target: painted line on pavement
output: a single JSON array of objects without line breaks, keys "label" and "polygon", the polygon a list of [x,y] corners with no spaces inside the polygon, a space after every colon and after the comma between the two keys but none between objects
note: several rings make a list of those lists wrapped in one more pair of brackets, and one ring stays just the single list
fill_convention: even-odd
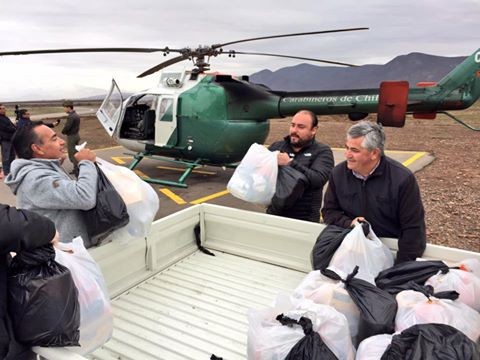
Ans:
[{"label": "painted line on pavement", "polygon": [[404,166],[408,167],[410,165],[414,162],[427,154],[426,152],[417,152],[417,153],[402,163]]},{"label": "painted line on pavement", "polygon": [[209,200],[223,196],[228,194],[230,192],[227,190],[223,190],[225,191],[218,192],[211,195],[207,196],[201,198],[190,202],[190,204],[200,204]]},{"label": "painted line on pavement", "polygon": [[112,156],[111,159],[117,163],[121,165],[127,164],[126,163],[126,162],[122,160],[125,159],[130,159],[133,157],[122,157]]},{"label": "painted line on pavement", "polygon": [[179,205],[187,204],[186,203],[186,201],[184,200],[179,196],[174,193],[170,190],[166,188],[161,188],[163,189],[159,189],[159,191],[176,203]]}]

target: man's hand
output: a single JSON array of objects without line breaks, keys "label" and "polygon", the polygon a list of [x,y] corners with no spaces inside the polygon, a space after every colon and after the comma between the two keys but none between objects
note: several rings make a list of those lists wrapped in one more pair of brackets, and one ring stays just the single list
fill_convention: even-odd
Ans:
[{"label": "man's hand", "polygon": [[357,226],[357,223],[362,221],[366,221],[367,220],[363,217],[355,217],[357,218],[353,219],[350,226],[353,228],[356,224]]},{"label": "man's hand", "polygon": [[58,231],[57,230],[53,239],[52,239],[50,243],[54,246],[57,246],[59,242],[59,238],[60,239]]},{"label": "man's hand", "polygon": [[288,165],[292,160],[287,153],[283,152],[279,152],[277,156],[278,166]]},{"label": "man's hand", "polygon": [[79,162],[83,160],[88,160],[94,162],[95,162],[96,158],[96,154],[91,150],[87,148],[85,148],[75,153],[74,158]]}]

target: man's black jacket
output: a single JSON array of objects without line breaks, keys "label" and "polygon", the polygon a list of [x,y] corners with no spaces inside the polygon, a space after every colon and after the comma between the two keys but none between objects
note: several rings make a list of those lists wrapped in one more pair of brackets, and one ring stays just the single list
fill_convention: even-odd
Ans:
[{"label": "man's black jacket", "polygon": [[14,353],[22,348],[18,344],[14,342],[7,314],[7,265],[8,257],[10,252],[20,252],[26,249],[32,249],[49,243],[55,236],[55,227],[54,223],[45,217],[41,216],[29,211],[12,208],[6,205],[0,204],[0,359],[15,359],[19,357]]},{"label": "man's black jacket", "polygon": [[362,216],[370,223],[376,235],[382,237],[393,237],[399,239],[398,244],[397,263],[408,260],[412,260],[422,255],[426,245],[426,233],[423,206],[418,185],[413,173],[404,166],[396,161],[385,156],[382,156],[380,163],[373,173],[365,181],[354,176],[351,170],[347,169],[347,163],[343,162],[337,165],[330,176],[328,188],[325,195],[325,201],[322,213],[325,223],[348,228],[355,217]]},{"label": "man's black jacket", "polygon": [[282,140],[274,143],[268,149],[272,151],[278,151],[287,153],[293,159],[288,166],[291,166],[303,174],[308,180],[308,184],[303,194],[291,208],[281,210],[278,214],[270,206],[267,210],[268,213],[292,218],[316,222],[319,222],[323,188],[328,179],[330,173],[333,168],[334,164],[333,154],[329,146],[315,141],[314,139],[296,154],[290,144],[289,135]]},{"label": "man's black jacket", "polygon": [[3,140],[10,141],[13,135],[16,130],[16,126],[12,123],[8,117],[4,115],[0,115],[0,140]]}]

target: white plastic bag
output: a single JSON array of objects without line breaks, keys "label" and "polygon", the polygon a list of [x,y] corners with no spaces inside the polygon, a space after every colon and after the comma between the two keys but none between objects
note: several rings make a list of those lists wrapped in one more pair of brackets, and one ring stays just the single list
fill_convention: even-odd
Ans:
[{"label": "white plastic bag", "polygon": [[379,272],[393,266],[394,262],[394,258],[392,253],[387,246],[382,243],[380,239],[376,236],[371,227],[367,238],[364,234],[363,228],[361,223],[357,223],[354,228],[347,234],[339,247],[336,251],[330,262],[329,266],[336,270],[340,270],[347,274],[351,273],[356,266],[360,267],[356,277],[369,282],[375,285],[375,278]]},{"label": "white plastic bag", "polygon": [[305,336],[301,327],[293,327],[283,326],[274,318],[281,313],[290,318],[297,320],[302,316],[307,317],[312,321],[313,328],[321,337],[326,346],[340,359],[351,360],[355,359],[355,350],[351,341],[346,318],[330,306],[318,304],[308,300],[294,301],[293,304],[287,295],[280,295],[273,307],[260,310],[249,310],[248,315],[249,325],[247,345],[248,360],[269,360],[284,359],[296,343]]},{"label": "white plastic bag", "polygon": [[466,266],[460,267],[466,270],[456,269],[449,269],[448,273],[442,274],[440,270],[439,273],[431,277],[426,281],[425,285],[430,285],[434,288],[435,292],[448,291],[454,290],[460,294],[458,300],[467,305],[480,312],[480,277],[475,276],[473,272],[468,271]]},{"label": "white plastic bag", "polygon": [[448,299],[438,299],[434,297],[427,298],[423,293],[412,290],[405,290],[397,294],[396,299],[398,304],[398,308],[395,323],[395,331],[400,332],[416,324],[439,323],[449,325],[461,331],[473,341],[477,342],[480,336],[480,314],[468,306],[457,300],[453,301]]},{"label": "white plastic bag", "polygon": [[[319,270],[315,270],[306,275],[306,276],[292,294],[293,299],[307,299],[319,304],[330,305],[345,316],[348,322],[350,334],[354,343],[358,333],[360,313],[358,308],[351,298],[347,291],[343,282],[334,280],[322,275]],[[347,278],[340,270],[338,273],[342,278]]]},{"label": "white plastic bag", "polygon": [[[130,219],[128,224],[123,228],[116,231],[127,232],[132,238],[145,238],[149,231],[155,216],[159,208],[159,199],[154,189],[148,184],[141,179],[131,170],[125,167],[112,164],[102,159],[97,158],[97,162],[100,168],[109,180],[125,202]],[[108,237],[114,240],[116,238],[126,238],[112,235]]]},{"label": "white plastic bag", "polygon": [[364,339],[360,344],[357,350],[356,360],[379,360],[382,356],[389,345],[391,344],[393,336],[392,334],[380,334]]},{"label": "white plastic bag", "polygon": [[113,329],[113,319],[109,296],[101,270],[85,248],[81,237],[76,237],[69,243],[59,243],[55,250],[56,255],[55,260],[69,269],[78,291],[78,298],[80,306],[80,347],[69,347],[70,350],[83,355],[93,351],[108,341],[111,337]]},{"label": "white plastic bag", "polygon": [[277,152],[272,152],[263,146],[255,143],[250,146],[250,147],[241,162],[237,167],[227,185],[227,188],[233,196],[245,201],[265,205],[270,204],[272,198],[275,193],[278,170]]}]

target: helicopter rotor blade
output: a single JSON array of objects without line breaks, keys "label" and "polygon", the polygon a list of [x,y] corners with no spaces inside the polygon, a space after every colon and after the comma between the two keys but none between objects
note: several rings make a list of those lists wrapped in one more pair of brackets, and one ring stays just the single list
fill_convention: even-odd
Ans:
[{"label": "helicopter rotor blade", "polygon": [[111,48],[81,48],[59,49],[36,50],[18,51],[0,52],[0,56],[21,55],[47,54],[62,53],[74,53],[107,52],[121,52],[142,53],[165,52],[165,53],[172,52],[182,52],[178,49],[171,49],[167,47],[163,48],[139,48],[113,47]]},{"label": "helicopter rotor blade", "polygon": [[254,41],[267,39],[287,37],[301,36],[310,35],[330,33],[345,32],[353,31],[368,30],[368,27],[360,27],[358,28],[352,28],[338,29],[319,31],[310,32],[296,33],[276,35],[260,37],[244,39],[225,43],[212,45],[212,48],[215,49],[223,47],[229,45],[236,44],[244,42]]},{"label": "helicopter rotor blade", "polygon": [[351,67],[357,67],[358,65],[341,62],[327,60],[312,58],[293,56],[278,54],[267,53],[251,52],[228,51],[226,52],[222,52],[222,55],[234,55],[238,54],[247,55],[252,55],[267,56],[276,57],[287,58],[317,62],[325,63],[330,64],[346,66]]},{"label": "helicopter rotor blade", "polygon": [[181,55],[170,59],[155,66],[147,70],[141,74],[136,77],[138,78],[142,78],[149,75],[154,73],[164,68],[184,60],[188,59],[188,56],[184,55]]}]

